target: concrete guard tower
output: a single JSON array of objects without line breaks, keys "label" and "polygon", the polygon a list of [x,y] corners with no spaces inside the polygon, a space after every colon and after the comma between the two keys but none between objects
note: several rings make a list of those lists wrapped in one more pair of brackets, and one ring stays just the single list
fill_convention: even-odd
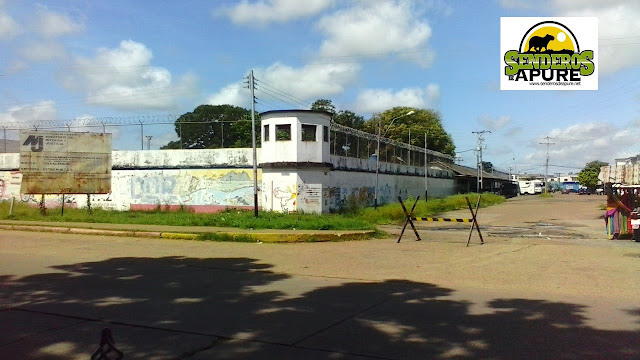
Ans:
[{"label": "concrete guard tower", "polygon": [[261,154],[263,210],[290,212],[320,213],[329,211],[328,207],[323,200],[323,188],[327,187],[331,168],[329,143],[331,114],[323,111],[301,110],[278,110],[261,113]]}]

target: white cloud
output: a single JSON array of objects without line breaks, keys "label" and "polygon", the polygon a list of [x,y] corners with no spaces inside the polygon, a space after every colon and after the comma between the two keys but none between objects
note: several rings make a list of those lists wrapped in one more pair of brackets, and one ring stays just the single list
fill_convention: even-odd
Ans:
[{"label": "white cloud", "polygon": [[494,117],[485,115],[478,120],[481,125],[489,130],[493,131],[500,130],[507,126],[512,121],[512,117],[507,115],[506,116]]},{"label": "white cloud", "polygon": [[553,4],[557,10],[557,14],[563,16],[589,16],[598,17],[599,40],[599,52],[600,72],[605,73],[612,73],[630,67],[640,65],[640,47],[635,44],[629,44],[637,41],[631,37],[640,35],[640,2],[634,1],[619,0],[599,1],[593,0],[581,2],[579,7],[575,7],[575,2],[568,0],[555,0]]},{"label": "white cloud", "polygon": [[228,16],[234,23],[241,24],[255,24],[264,25],[273,22],[282,22],[315,15],[321,12],[334,4],[335,0],[305,0],[303,4],[298,0],[261,0],[253,2],[246,0],[242,0],[239,4],[231,8],[221,9],[220,12]]},{"label": "white cloud", "polygon": [[61,43],[53,41],[48,41],[44,42],[38,42],[32,43],[24,47],[19,50],[19,54],[25,59],[32,62],[38,62],[62,58],[66,57],[66,49]]},{"label": "white cloud", "polygon": [[109,126],[105,123],[104,127],[100,120],[94,116],[89,114],[82,114],[82,115],[75,117],[73,121],[69,122],[70,130],[76,132],[87,132],[100,133],[104,132],[112,134],[112,140],[119,136],[121,127]]},{"label": "white cloud", "polygon": [[[499,0],[500,5],[505,8],[524,9],[528,10],[537,8],[536,7],[536,2],[533,2],[529,0]],[[537,3],[540,4],[539,0]]]},{"label": "white cloud", "polygon": [[[270,103],[289,102],[288,106],[303,107],[299,102],[306,102],[311,103],[319,98],[327,97],[343,93],[346,86],[353,83],[360,68],[357,64],[328,64],[308,65],[301,68],[295,68],[280,63],[276,63],[264,69],[256,69],[254,73],[257,80],[256,91],[256,97]],[[232,84],[225,87],[215,94],[209,97],[207,104],[229,104],[246,107],[250,104],[249,93],[239,84]],[[278,90],[296,98],[292,99],[278,92]]]},{"label": "white cloud", "polygon": [[68,89],[86,93],[88,103],[95,105],[101,105],[125,110],[138,109],[170,109],[175,107],[178,98],[193,95],[198,82],[194,75],[187,75],[175,82],[170,72],[166,68],[152,66],[151,61],[153,57],[152,52],[143,44],[130,40],[126,40],[121,42],[119,47],[114,49],[102,48],[98,49],[95,57],[90,59],[80,58],[76,60],[76,74],[68,77],[63,82]]},{"label": "white cloud", "polygon": [[62,14],[51,11],[45,6],[39,4],[37,11],[34,25],[35,31],[45,38],[52,38],[71,34],[78,33],[84,30],[84,25],[78,22],[73,21],[67,14]]},{"label": "white cloud", "polygon": [[[549,157],[550,164],[560,164],[580,168],[590,161],[598,160],[610,162],[615,158],[628,156],[637,154],[637,143],[635,136],[639,129],[630,125],[617,125],[606,122],[589,122],[572,125],[565,128],[552,130],[547,134],[550,138]],[[538,164],[543,164],[546,157],[546,146],[539,143],[546,143],[546,139],[536,139],[532,145],[537,149],[526,157],[527,161]],[[602,134],[608,134],[605,138]],[[567,171],[563,169],[558,171]]]},{"label": "white cloud", "polygon": [[337,11],[320,19],[317,26],[324,33],[327,38],[322,44],[320,50],[320,56],[328,57],[351,56],[378,56],[396,53],[407,59],[428,67],[433,61],[434,53],[428,49],[427,43],[431,36],[431,28],[424,19],[420,18],[421,12],[407,0],[396,0],[394,1],[354,1],[352,7]]},{"label": "white cloud", "polygon": [[207,104],[216,105],[222,105],[227,104],[247,108],[250,106],[250,94],[248,89],[242,84],[231,84],[226,86],[218,92],[210,96],[206,101]]},{"label": "white cloud", "polygon": [[355,110],[359,112],[368,113],[380,112],[398,106],[402,106],[419,108],[434,107],[440,97],[439,85],[435,84],[431,84],[424,88],[407,88],[394,92],[390,89],[368,89],[363,91],[358,95],[355,106]]},{"label": "white cloud", "polygon": [[11,38],[17,34],[20,30],[19,26],[15,20],[10,16],[3,11],[2,10],[2,2],[0,2],[0,39],[7,39]]},{"label": "white cloud", "polygon": [[600,64],[599,70],[601,74],[611,73],[640,64],[640,47],[632,43],[637,42],[635,38],[640,32],[640,2],[624,0],[582,0],[577,4],[575,0],[558,0],[536,1],[514,0],[500,0],[500,4],[506,8],[519,8],[523,9],[536,8],[548,8],[554,16],[583,17],[597,17],[599,34],[599,54],[596,55]]},{"label": "white cloud", "polygon": [[15,106],[8,108],[6,112],[0,113],[0,124],[2,124],[8,128],[22,128],[25,124],[30,127],[38,121],[45,120],[55,120],[57,117],[57,109],[53,100],[43,100],[31,105],[27,105]]}]

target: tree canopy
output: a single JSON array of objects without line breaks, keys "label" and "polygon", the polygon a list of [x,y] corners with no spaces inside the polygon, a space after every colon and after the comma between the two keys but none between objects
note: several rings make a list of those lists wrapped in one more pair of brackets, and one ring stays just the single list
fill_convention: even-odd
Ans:
[{"label": "tree canopy", "polygon": [[[411,135],[410,144],[419,147],[424,147],[424,136],[427,135],[427,139],[428,149],[437,151],[447,155],[455,156],[455,146],[451,137],[443,128],[440,113],[431,109],[418,109],[407,107],[396,107],[377,114],[364,124],[364,130],[377,135],[379,127],[381,136],[405,143],[409,143],[409,132]],[[406,115],[409,111],[415,111],[410,115]]]},{"label": "tree canopy", "polygon": [[333,121],[341,125],[347,126],[355,129],[362,130],[365,122],[364,117],[360,116],[351,111],[346,110],[336,111],[335,107],[331,100],[325,99],[317,99],[311,106],[311,110],[325,111],[331,114]]},{"label": "tree canopy", "polygon": [[578,181],[581,185],[591,189],[595,188],[599,181],[598,177],[600,170],[601,166],[607,166],[608,163],[596,160],[597,161],[592,161],[586,164],[584,169],[582,169],[578,175]]},{"label": "tree canopy", "polygon": [[[175,121],[175,130],[180,140],[170,142],[160,149],[194,149],[248,147],[252,146],[250,111],[243,108],[231,105],[200,105],[194,111],[183,114]],[[259,140],[260,132],[259,124],[256,128],[256,135]]]},{"label": "tree canopy", "polygon": [[[436,111],[429,109],[418,109],[407,107],[396,107],[374,115],[369,120],[348,110],[337,111],[330,99],[318,99],[312,104],[311,109],[330,113],[334,122],[351,128],[377,134],[380,126],[381,136],[405,143],[410,143],[415,146],[424,147],[424,136],[427,135],[428,149],[455,156],[455,147],[451,137],[442,127],[441,115]],[[170,142],[160,149],[195,149],[218,148],[251,147],[251,131],[250,110],[231,105],[200,105],[193,110],[180,116],[175,123],[175,130],[180,140]],[[343,134],[331,139],[333,149],[336,144],[347,144],[349,138]],[[256,126],[256,137],[259,142],[260,136],[260,127]],[[411,115],[405,116],[409,111],[413,111]]]},{"label": "tree canopy", "polygon": [[336,114],[336,110],[334,105],[333,105],[331,100],[327,99],[317,99],[311,106],[311,110],[320,111],[325,111],[331,114],[332,114],[332,116]]},{"label": "tree canopy", "polygon": [[493,171],[494,167],[492,163],[487,161],[482,161],[482,165],[483,171],[488,172],[486,173],[490,173]]}]

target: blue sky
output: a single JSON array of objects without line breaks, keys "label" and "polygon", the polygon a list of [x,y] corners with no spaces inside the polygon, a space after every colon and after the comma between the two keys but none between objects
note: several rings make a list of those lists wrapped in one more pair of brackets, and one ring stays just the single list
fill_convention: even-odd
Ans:
[{"label": "blue sky", "polygon": [[[550,172],[579,171],[587,161],[598,160],[612,162],[614,158],[639,154],[640,146],[635,138],[640,129],[640,20],[640,2],[615,0],[540,0],[453,1],[433,0],[280,0],[212,1],[190,0],[157,2],[65,0],[42,2],[23,0],[0,0],[0,124],[11,129],[12,123],[39,120],[60,120],[77,125],[87,118],[127,118],[129,122],[191,111],[198,105],[228,103],[249,108],[251,100],[243,82],[250,69],[264,85],[295,97],[286,103],[258,91],[257,111],[303,108],[319,98],[331,99],[339,110],[350,110],[367,118],[396,105],[437,109],[442,115],[444,128],[452,135],[463,165],[475,166],[475,155],[476,137],[473,131],[490,130],[485,136],[484,158],[500,169],[543,173],[547,147],[541,144],[549,137]],[[500,61],[500,18],[509,16],[598,16],[599,48],[596,54],[599,73],[599,91],[499,91]],[[141,149],[139,128],[130,126],[108,128],[114,133],[114,149]],[[157,148],[176,138],[172,125],[145,126],[145,135],[152,135],[151,148]]]}]

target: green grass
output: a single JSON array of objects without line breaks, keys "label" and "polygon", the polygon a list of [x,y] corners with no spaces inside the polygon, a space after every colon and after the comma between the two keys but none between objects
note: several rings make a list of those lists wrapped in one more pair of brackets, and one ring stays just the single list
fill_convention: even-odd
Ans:
[{"label": "green grass", "polygon": [[549,193],[542,193],[538,196],[541,198],[552,198],[554,197],[553,194]]},{"label": "green grass", "polygon": [[[439,199],[431,199],[428,201],[419,200],[413,213],[417,217],[431,217],[444,212],[462,209],[469,209],[465,197],[469,197],[469,200],[474,208],[479,194],[471,193],[451,196]],[[403,221],[406,217],[399,203],[382,206],[377,209],[371,208],[364,209],[361,216],[378,225],[397,223]],[[481,198],[480,207],[484,207],[502,203],[506,201],[504,197],[493,194],[483,194]],[[405,204],[407,211],[411,211],[415,199],[406,199]]]},{"label": "green grass", "polygon": [[[86,209],[78,209],[66,208],[63,217],[59,208],[47,209],[46,215],[42,215],[38,208],[21,203],[14,203],[13,214],[9,216],[9,202],[0,202],[0,220],[19,220],[36,221],[132,224],[188,226],[207,226],[249,229],[289,229],[312,230],[376,230],[376,225],[389,224],[401,222],[405,216],[399,203],[388,204],[377,208],[364,208],[354,214],[326,214],[322,215],[295,213],[289,214],[275,212],[261,211],[258,217],[254,217],[253,211],[229,210],[213,214],[198,214],[186,211],[163,211],[161,207],[153,211],[122,211],[94,209],[90,215]],[[456,195],[441,199],[432,199],[427,202],[420,200],[414,212],[414,216],[430,216],[447,211],[468,208],[464,195]],[[505,202],[504,197],[491,194],[483,194],[481,203],[482,207]],[[467,194],[474,207],[478,194]],[[410,199],[405,202],[409,211],[414,201]],[[224,241],[230,239],[214,239],[218,241]]]}]

